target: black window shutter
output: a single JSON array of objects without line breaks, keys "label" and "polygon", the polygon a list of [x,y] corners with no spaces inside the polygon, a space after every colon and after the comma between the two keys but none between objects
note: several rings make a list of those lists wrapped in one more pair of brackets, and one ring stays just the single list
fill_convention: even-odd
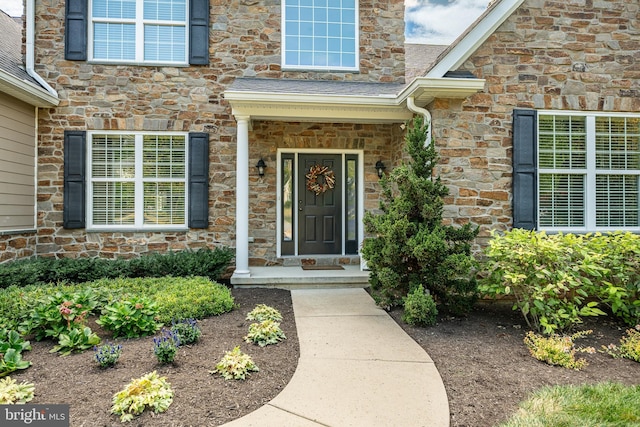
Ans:
[{"label": "black window shutter", "polygon": [[533,110],[514,109],[513,114],[513,227],[531,230],[535,230],[537,226],[537,154],[536,150],[537,130],[537,112]]},{"label": "black window shutter", "polygon": [[190,0],[189,5],[189,63],[196,65],[205,65],[209,64],[209,0]]},{"label": "black window shutter", "polygon": [[189,213],[188,226],[191,228],[207,228],[209,213],[208,205],[209,157],[209,135],[206,133],[194,133],[189,133],[189,172],[188,183]]},{"label": "black window shutter", "polygon": [[63,227],[70,229],[85,228],[86,224],[85,213],[86,206],[85,199],[85,193],[86,131],[64,131],[64,183],[63,206]]},{"label": "black window shutter", "polygon": [[83,61],[87,60],[87,32],[88,4],[87,0],[66,0],[65,15],[65,59],[70,60]]}]

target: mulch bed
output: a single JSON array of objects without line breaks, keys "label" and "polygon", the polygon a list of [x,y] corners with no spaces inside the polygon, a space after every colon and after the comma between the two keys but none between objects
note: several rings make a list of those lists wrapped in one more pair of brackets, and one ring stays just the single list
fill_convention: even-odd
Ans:
[{"label": "mulch bed", "polygon": [[[122,426],[118,416],[110,414],[113,394],[123,389],[133,379],[155,370],[169,382],[174,392],[174,401],[165,413],[155,415],[147,410],[125,426],[217,426],[247,414],[269,402],[286,386],[296,369],[299,356],[298,340],[289,291],[270,289],[233,289],[233,294],[238,307],[231,312],[198,321],[203,334],[197,344],[179,348],[174,364],[160,365],[153,353],[152,337],[124,340],[112,340],[110,335],[93,322],[88,325],[104,339],[122,344],[122,356],[114,368],[100,369],[93,359],[95,353],[91,350],[63,357],[48,352],[55,344],[51,341],[36,342],[31,340],[33,349],[22,355],[34,364],[22,372],[15,372],[10,376],[19,382],[26,381],[35,383],[34,404],[70,404],[70,426]],[[261,347],[243,342],[250,323],[244,317],[258,304],[265,304],[277,308],[283,316],[281,327],[288,338],[277,345]],[[248,380],[224,380],[219,374],[213,375],[209,373],[226,352],[239,345],[242,351],[250,355],[259,368],[259,372],[252,372]]]},{"label": "mulch bed", "polygon": [[[269,289],[234,289],[233,294],[239,307],[232,312],[200,321],[203,334],[200,342],[189,348],[180,349],[174,365],[159,365],[153,355],[151,338],[118,341],[123,344],[123,355],[115,368],[102,370],[93,362],[93,351],[62,357],[48,353],[55,343],[32,341],[33,350],[24,354],[25,359],[33,362],[33,366],[22,372],[12,374],[12,378],[34,382],[36,387],[36,398],[31,403],[69,403],[71,407],[71,426],[121,426],[118,416],[109,414],[113,394],[122,389],[132,379],[154,370],[167,377],[175,393],[174,401],[166,413],[155,415],[147,412],[125,426],[217,426],[242,416],[267,403],[285,387],[295,371],[299,356],[298,341],[289,291]],[[389,313],[413,339],[421,345],[433,359],[443,379],[449,398],[451,414],[451,427],[475,427],[494,426],[504,421],[517,410],[517,404],[544,385],[591,383],[613,381],[629,384],[640,384],[640,364],[626,359],[614,359],[603,353],[579,354],[590,363],[583,371],[576,371],[547,365],[532,358],[522,342],[527,328],[519,313],[504,305],[482,303],[466,318],[440,318],[437,326],[425,328],[409,327],[400,321],[401,309]],[[284,342],[263,348],[245,343],[243,339],[251,322],[245,320],[246,313],[261,302],[281,310],[284,317],[282,327],[288,338]],[[237,345],[253,357],[261,371],[252,373],[247,381],[226,381],[218,375],[209,374],[224,353]],[[586,320],[581,329],[593,329],[593,334],[577,341],[577,345],[599,347],[617,342],[624,334],[625,326],[604,318]],[[93,324],[93,328],[105,339],[110,336]]]},{"label": "mulch bed", "polygon": [[[442,377],[448,395],[451,415],[451,427],[490,427],[505,421],[516,411],[520,402],[526,399],[534,391],[544,386],[593,383],[612,381],[630,385],[640,384],[640,363],[625,359],[615,359],[604,353],[597,352],[593,354],[577,353],[577,357],[586,359],[590,365],[580,371],[547,365],[531,357],[522,340],[528,330],[522,316],[508,305],[495,303],[480,303],[467,318],[441,318],[436,326],[425,328],[412,327],[401,323],[401,309],[390,313],[409,335],[424,348],[434,361]],[[587,318],[578,330],[593,330],[592,334],[575,342],[577,346],[600,348],[612,343],[617,344],[628,328],[607,318]]]}]

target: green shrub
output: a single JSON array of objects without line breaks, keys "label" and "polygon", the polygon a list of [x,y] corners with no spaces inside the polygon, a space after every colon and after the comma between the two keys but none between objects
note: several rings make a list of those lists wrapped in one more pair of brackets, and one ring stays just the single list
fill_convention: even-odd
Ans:
[{"label": "green shrub", "polygon": [[437,310],[436,305],[431,295],[427,294],[421,284],[415,290],[407,295],[404,300],[404,312],[402,318],[404,322],[410,325],[429,326],[434,325],[436,322]]},{"label": "green shrub", "polygon": [[232,351],[226,352],[224,356],[216,366],[214,370],[209,373],[213,374],[218,373],[226,380],[233,379],[239,380],[240,379],[244,380],[250,375],[250,371],[259,371],[258,367],[255,364],[250,356],[242,352],[239,346],[236,346]]},{"label": "green shrub", "polygon": [[161,413],[167,410],[173,400],[173,392],[170,385],[166,380],[166,377],[159,377],[156,370],[137,379],[133,379],[123,390],[118,392],[113,396],[111,412],[114,414],[119,415],[122,422],[130,421],[137,415],[141,414],[147,407],[157,413]]},{"label": "green shrub", "polygon": [[112,331],[115,337],[135,338],[150,335],[156,332],[162,325],[157,321],[158,315],[158,311],[157,304],[150,299],[145,297],[126,297],[121,300],[109,304],[103,309],[102,314],[96,322],[101,326],[108,330]]},{"label": "green shrub", "polygon": [[524,339],[524,342],[533,357],[546,363],[572,369],[579,370],[587,365],[586,359],[575,359],[575,351],[591,353],[595,352],[595,349],[588,347],[575,347],[574,343],[575,339],[583,337],[593,331],[584,331],[576,333],[570,336],[563,336],[557,335],[545,336],[539,335],[529,330]]},{"label": "green shrub", "polygon": [[586,290],[589,295],[595,297],[608,307],[614,315],[620,318],[629,325],[634,326],[640,322],[640,265],[640,236],[629,232],[616,232],[607,234],[596,233],[585,240],[586,248],[590,253],[599,255],[599,264],[603,269],[603,274],[601,280],[593,280]]},{"label": "green shrub", "polygon": [[478,232],[478,228],[467,224],[461,227],[443,225],[443,199],[448,193],[448,189],[433,173],[438,159],[434,144],[426,140],[428,127],[418,116],[409,128],[405,139],[407,151],[412,160],[394,169],[388,177],[384,177],[379,181],[382,189],[380,199],[381,215],[367,212],[363,218],[365,229],[369,236],[363,242],[362,254],[370,270],[370,281],[373,297],[380,306],[389,307],[402,305],[404,296],[421,284],[430,291],[438,305],[446,311],[456,314],[469,311],[477,297],[477,287],[473,271],[475,262],[471,254],[471,244]]},{"label": "green shrub", "polygon": [[199,319],[228,312],[234,308],[234,300],[230,290],[226,286],[213,282],[203,277],[195,277],[191,278],[168,278],[154,279],[147,279],[152,292],[151,296],[157,304],[160,322],[170,323],[172,319],[183,319],[192,318]]},{"label": "green shrub", "polygon": [[565,331],[582,322],[582,317],[604,315],[603,311],[597,308],[597,302],[589,300],[588,289],[608,272],[601,265],[604,255],[589,252],[586,248],[585,237],[559,233],[551,235],[541,232],[514,229],[500,237],[494,232],[486,250],[488,261],[485,265],[485,278],[479,288],[481,292],[492,297],[510,295],[515,298],[514,310],[519,308],[530,328],[549,334]]},{"label": "green shrub", "polygon": [[261,322],[265,320],[271,320],[275,322],[282,322],[282,316],[280,312],[276,309],[272,307],[268,306],[264,304],[258,304],[252,311],[247,314],[246,320],[250,320],[254,321]]},{"label": "green shrub", "polygon": [[14,380],[9,377],[0,380],[0,405],[13,404],[26,404],[34,398],[34,392],[35,386],[31,383],[23,382],[19,384]]},{"label": "green shrub", "polygon": [[252,342],[262,347],[272,344],[275,344],[287,338],[281,329],[279,323],[272,320],[266,320],[259,323],[252,323],[249,328],[248,334],[244,338],[246,343],[250,343]]},{"label": "green shrub", "polygon": [[0,378],[16,370],[28,368],[32,362],[22,361],[22,351],[31,350],[31,346],[29,341],[25,341],[21,335],[15,330],[0,329]]},{"label": "green shrub", "polygon": [[129,277],[161,277],[169,275],[182,277],[195,276],[204,276],[216,281],[229,265],[235,253],[229,248],[220,247],[215,249],[203,248],[195,251],[191,250],[161,254],[155,253],[127,260],[122,259],[112,260],[97,258],[66,258],[58,259],[47,257],[24,259],[8,263],[0,264],[0,289],[12,286],[23,287],[29,285],[36,285],[40,286],[50,283],[64,282],[69,283],[81,283],[106,278]]}]

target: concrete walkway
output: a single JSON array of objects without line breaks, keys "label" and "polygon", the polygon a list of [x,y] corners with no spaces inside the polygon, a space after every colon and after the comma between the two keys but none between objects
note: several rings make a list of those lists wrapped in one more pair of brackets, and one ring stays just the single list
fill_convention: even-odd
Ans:
[{"label": "concrete walkway", "polygon": [[315,427],[319,426],[342,427],[352,426],[381,427],[404,426],[449,427],[449,411],[446,393],[440,376],[428,354],[403,331],[387,313],[378,307],[364,289],[306,289],[291,291],[300,346],[300,360],[294,376],[284,390],[268,404],[248,415],[225,425],[229,427]]}]

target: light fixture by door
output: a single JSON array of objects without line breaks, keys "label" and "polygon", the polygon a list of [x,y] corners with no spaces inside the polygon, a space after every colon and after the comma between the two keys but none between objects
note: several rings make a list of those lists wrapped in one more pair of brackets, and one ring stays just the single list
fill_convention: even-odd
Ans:
[{"label": "light fixture by door", "polygon": [[386,168],[386,167],[382,161],[380,160],[379,159],[375,165],[379,179],[380,178],[382,178],[384,171]]},{"label": "light fixture by door", "polygon": [[262,177],[264,176],[266,167],[267,167],[263,159],[261,157],[260,159],[256,165],[255,167],[257,168],[259,176]]}]

